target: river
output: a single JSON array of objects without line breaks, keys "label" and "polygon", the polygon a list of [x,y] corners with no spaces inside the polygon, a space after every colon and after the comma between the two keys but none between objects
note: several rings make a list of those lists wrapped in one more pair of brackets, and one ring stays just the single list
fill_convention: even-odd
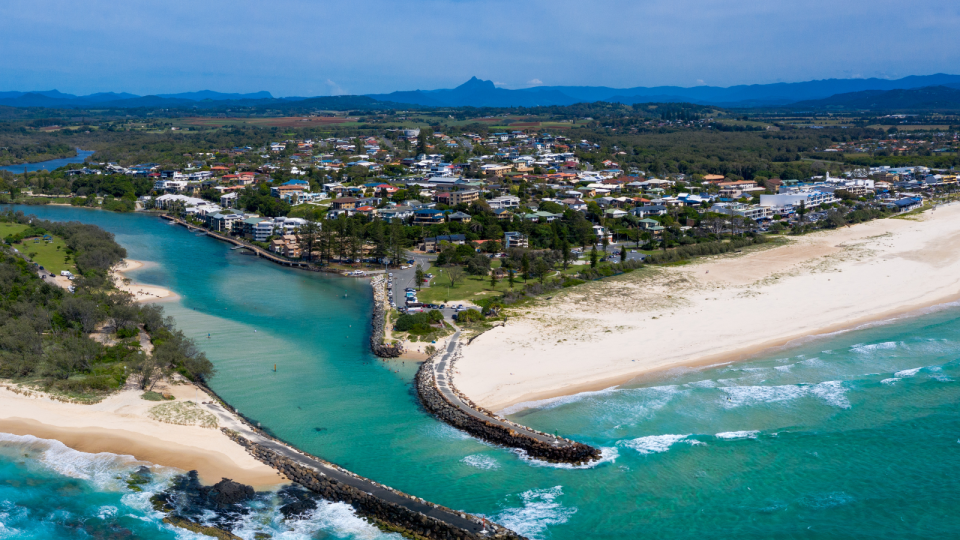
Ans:
[{"label": "river", "polygon": [[[716,537],[867,538],[948,537],[960,530],[956,501],[960,499],[960,309],[954,306],[926,315],[830,336],[744,362],[694,371],[674,371],[655,382],[557,399],[509,415],[514,420],[603,448],[604,461],[585,469],[529,461],[508,450],[487,445],[435,420],[419,407],[411,382],[417,365],[375,359],[368,350],[371,290],[365,281],[287,269],[231,250],[228,245],[146,215],[48,206],[17,208],[45,219],[91,222],[115,233],[131,258],[151,263],[129,277],[175,290],[182,298],[165,306],[183,330],[196,339],[219,370],[211,386],[239,410],[292,444],[368,477],[430,501],[488,517],[532,538],[695,538]],[[62,478],[41,459],[16,461],[9,452],[0,456],[0,529],[30,530],[25,517],[34,488],[4,486],[5,467],[27,477]],[[341,507],[330,507],[307,530],[272,532],[286,538],[368,538],[382,534],[359,522]],[[98,519],[99,508],[119,505],[133,516],[140,512],[134,494],[117,494],[128,502],[81,505],[70,497],[65,510]],[[77,488],[78,497],[107,497],[93,478]],[[80,538],[69,529],[47,529],[47,537]],[[150,534],[162,539],[184,534],[164,529]],[[255,527],[238,534],[252,539]],[[7,443],[18,449],[27,442]]]},{"label": "river", "polygon": [[0,166],[0,171],[7,171],[16,174],[22,174],[25,170],[28,172],[35,172],[41,170],[46,170],[51,171],[70,164],[83,163],[87,158],[95,153],[94,151],[88,151],[77,149],[77,155],[73,157],[63,158],[40,162],[5,166]]}]

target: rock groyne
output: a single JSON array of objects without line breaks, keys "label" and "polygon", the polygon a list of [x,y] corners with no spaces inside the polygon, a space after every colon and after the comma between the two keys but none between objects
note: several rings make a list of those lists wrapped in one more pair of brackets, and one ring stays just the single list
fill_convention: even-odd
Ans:
[{"label": "rock groyne", "polygon": [[453,403],[441,390],[437,381],[438,376],[435,364],[442,355],[452,356],[452,351],[440,351],[423,363],[417,373],[415,381],[419,397],[425,408],[439,419],[478,438],[501,446],[520,449],[531,457],[548,461],[581,465],[600,458],[601,454],[598,449],[572,440],[541,432],[519,425],[477,406],[453,387],[448,367],[443,376],[447,391],[462,404]]},{"label": "rock groyne", "polygon": [[398,358],[403,352],[402,344],[385,344],[385,337],[386,313],[389,308],[389,298],[386,289],[387,276],[381,274],[374,276],[371,280],[371,284],[373,288],[374,302],[372,320],[371,349],[376,356],[383,358]]},{"label": "rock groyne", "polygon": [[303,486],[326,500],[350,504],[358,514],[371,520],[385,529],[401,533],[406,537],[442,540],[474,540],[487,539],[520,540],[524,538],[512,531],[478,517],[427,502],[350,473],[334,465],[302,453],[294,456],[280,454],[281,448],[270,448],[247,439],[235,431],[224,429],[224,433],[247,450],[253,457],[277,470],[287,478]]}]

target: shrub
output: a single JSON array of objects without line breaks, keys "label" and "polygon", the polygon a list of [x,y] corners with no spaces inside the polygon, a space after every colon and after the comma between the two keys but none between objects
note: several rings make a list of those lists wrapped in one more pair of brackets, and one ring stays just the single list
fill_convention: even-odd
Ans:
[{"label": "shrub", "polygon": [[437,330],[431,325],[443,320],[443,314],[437,310],[430,310],[432,311],[412,314],[401,314],[398,318],[394,325],[394,329],[398,331],[409,332],[415,334],[427,334]]},{"label": "shrub", "polygon": [[475,309],[468,309],[457,314],[457,321],[461,323],[480,322],[486,319],[485,318],[484,315],[479,311]]}]

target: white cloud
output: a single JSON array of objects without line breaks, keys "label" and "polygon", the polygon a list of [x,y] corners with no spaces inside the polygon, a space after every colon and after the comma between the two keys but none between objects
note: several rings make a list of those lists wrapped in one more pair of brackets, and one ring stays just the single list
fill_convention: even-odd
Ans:
[{"label": "white cloud", "polygon": [[335,96],[342,95],[346,95],[347,93],[342,87],[330,79],[326,79],[326,84],[330,90],[330,94]]},{"label": "white cloud", "polygon": [[543,83],[540,79],[534,78],[527,82],[528,85],[533,86],[538,86],[543,85]]}]

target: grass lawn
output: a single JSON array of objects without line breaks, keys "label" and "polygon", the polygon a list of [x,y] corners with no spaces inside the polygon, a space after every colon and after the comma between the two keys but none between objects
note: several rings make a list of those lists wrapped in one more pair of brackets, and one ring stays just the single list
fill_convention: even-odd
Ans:
[{"label": "grass lawn", "polygon": [[[72,256],[68,256],[65,251],[66,245],[61,238],[53,236],[50,242],[37,237],[24,239],[21,243],[14,243],[13,247],[46,269],[55,274],[59,274],[63,269],[76,273],[77,269]],[[22,231],[28,227],[18,224],[0,223],[0,238]]]},{"label": "grass lawn", "polygon": [[449,288],[449,282],[442,273],[437,273],[435,278],[431,280],[431,286],[423,288],[417,294],[418,300],[424,303],[444,303],[455,300],[474,301],[492,296],[498,296],[510,288],[505,280],[498,283],[496,289],[491,289],[490,277],[467,276],[454,288]]}]

